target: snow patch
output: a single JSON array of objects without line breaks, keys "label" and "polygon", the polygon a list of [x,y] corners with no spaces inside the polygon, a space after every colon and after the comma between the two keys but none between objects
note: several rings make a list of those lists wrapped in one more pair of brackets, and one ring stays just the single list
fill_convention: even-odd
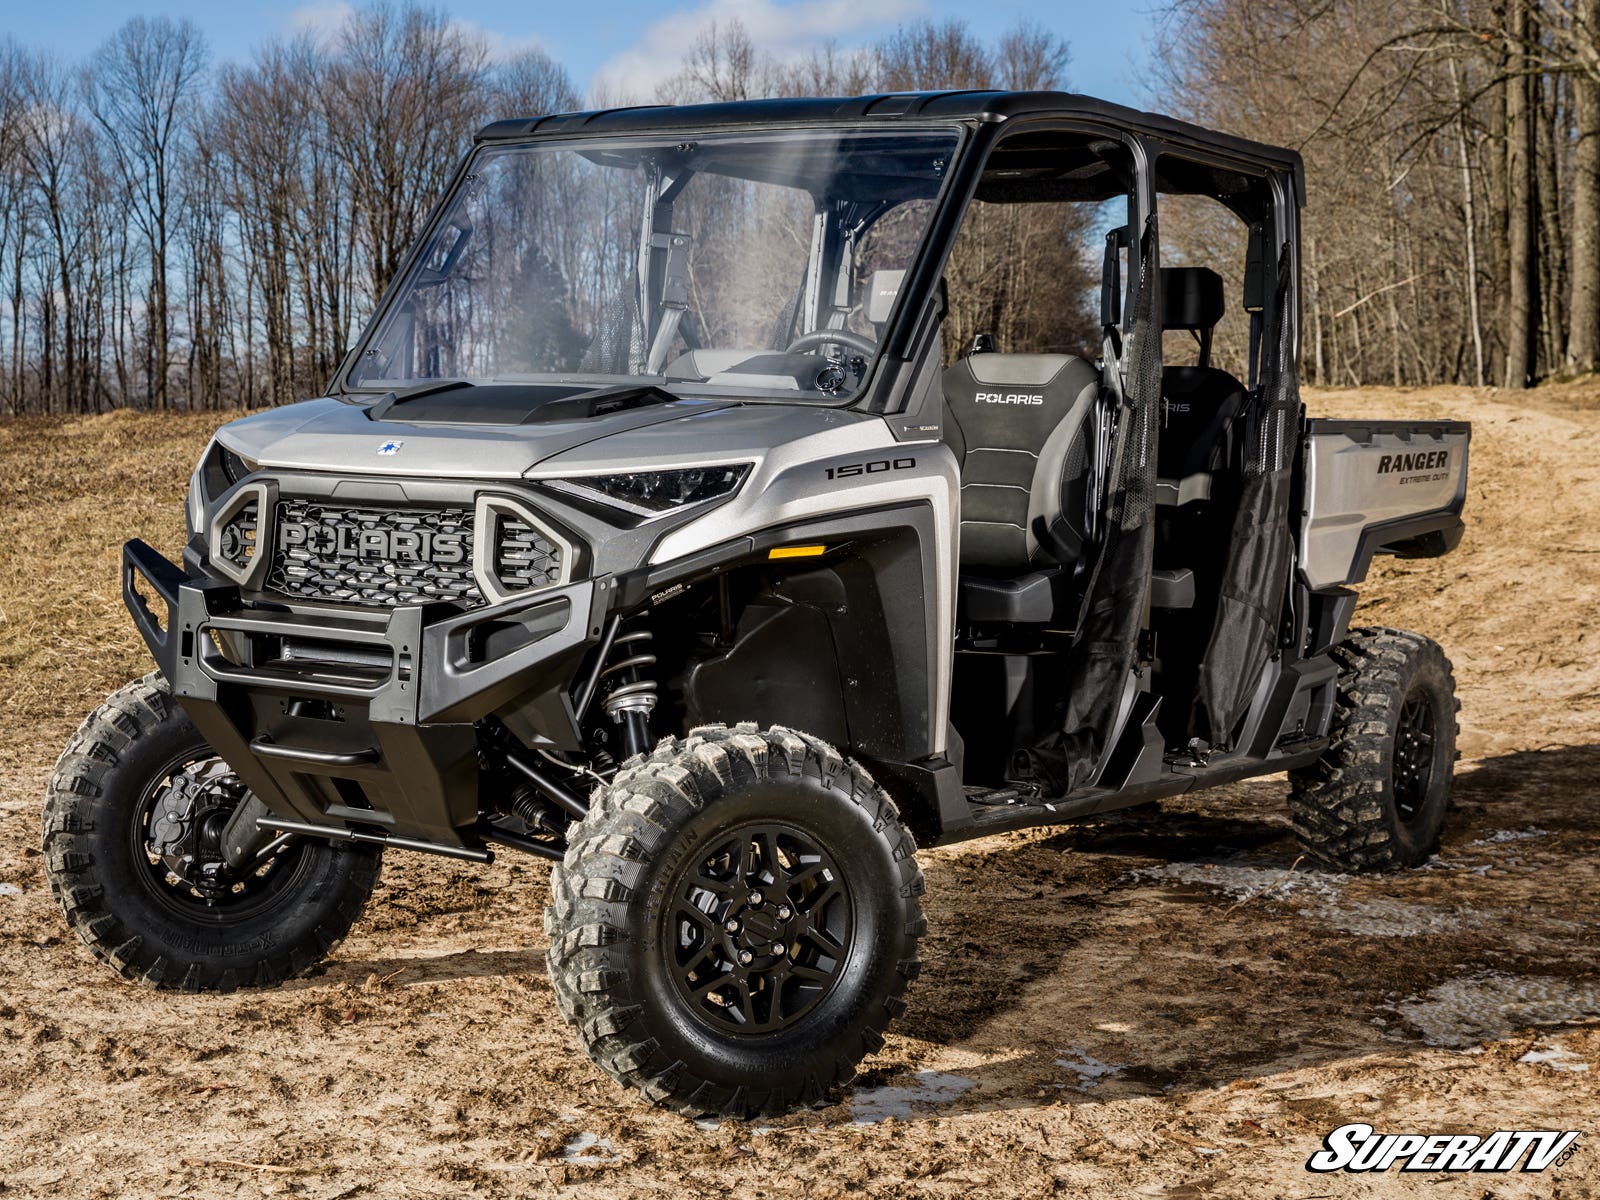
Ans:
[{"label": "snow patch", "polygon": [[[710,1117],[700,1117],[693,1120],[694,1125],[703,1132],[713,1133],[719,1131],[724,1123],[722,1119]],[[753,1135],[765,1135],[774,1132],[777,1127],[768,1124],[748,1125],[741,1121],[740,1126]]]},{"label": "snow patch", "polygon": [[616,1154],[613,1144],[607,1139],[590,1132],[580,1132],[567,1143],[562,1153],[562,1160],[567,1163],[582,1165],[602,1165],[620,1162],[620,1156]]},{"label": "snow patch", "polygon": [[916,1071],[913,1085],[908,1087],[886,1086],[856,1090],[851,1099],[852,1124],[859,1126],[876,1123],[889,1118],[904,1120],[914,1116],[914,1106],[918,1104],[941,1104],[953,1101],[975,1086],[975,1081],[962,1076],[930,1070]]},{"label": "snow patch", "polygon": [[1059,1052],[1064,1056],[1054,1060],[1056,1065],[1074,1073],[1079,1079],[1073,1090],[1084,1092],[1096,1087],[1103,1078],[1116,1076],[1124,1070],[1124,1065],[1106,1063],[1075,1047]]},{"label": "snow patch", "polygon": [[1266,897],[1279,898],[1293,894],[1328,897],[1337,896],[1338,888],[1350,880],[1348,876],[1309,871],[1293,871],[1280,867],[1260,867],[1221,863],[1178,862],[1137,869],[1130,873],[1132,877],[1171,883],[1196,884],[1214,889],[1237,901]]},{"label": "snow patch", "polygon": [[1522,1063],[1546,1066],[1555,1070],[1571,1072],[1588,1072],[1591,1065],[1581,1056],[1556,1042],[1543,1042],[1536,1044],[1517,1060]]},{"label": "snow patch", "polygon": [[1448,981],[1394,1006],[1397,1013],[1419,1032],[1427,1045],[1460,1048],[1483,1042],[1500,1040],[1527,1026],[1600,1021],[1600,983],[1545,977],[1515,977],[1491,974]]},{"label": "snow patch", "polygon": [[1500,830],[1468,844],[1473,847],[1478,847],[1501,844],[1542,837],[1550,836],[1550,831],[1535,826],[1519,830]]},{"label": "snow patch", "polygon": [[1466,923],[1458,915],[1433,907],[1380,898],[1366,901],[1343,901],[1303,911],[1303,915],[1319,918],[1341,931],[1360,936],[1383,937],[1406,937],[1459,930]]},{"label": "snow patch", "polygon": [[[1459,914],[1440,910],[1437,906],[1411,903],[1380,897],[1363,900],[1348,899],[1343,890],[1353,881],[1350,875],[1322,871],[1235,863],[1178,862],[1133,870],[1130,875],[1141,879],[1205,886],[1238,903],[1260,899],[1301,902],[1299,915],[1320,921],[1351,935],[1373,937],[1404,937],[1454,931],[1472,924]],[[1434,859],[1439,868],[1451,866]]]}]

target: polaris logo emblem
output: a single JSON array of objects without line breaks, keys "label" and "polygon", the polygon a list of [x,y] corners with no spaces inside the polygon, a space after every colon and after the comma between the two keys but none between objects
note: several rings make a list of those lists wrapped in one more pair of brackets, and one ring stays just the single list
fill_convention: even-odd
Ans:
[{"label": "polaris logo emblem", "polygon": [[1451,1173],[1484,1172],[1541,1172],[1553,1165],[1561,1165],[1572,1157],[1579,1131],[1529,1130],[1496,1131],[1486,1136],[1418,1133],[1380,1134],[1364,1122],[1340,1126],[1325,1137],[1322,1150],[1312,1155],[1305,1165],[1310,1172],[1383,1172],[1400,1162],[1402,1171]]},{"label": "polaris logo emblem", "polygon": [[1002,404],[1013,404],[1033,406],[1042,405],[1044,401],[1044,394],[998,393],[977,392],[976,399],[979,403]]},{"label": "polaris logo emblem", "polygon": [[1377,472],[1383,474],[1440,470],[1448,464],[1449,451],[1437,451],[1390,455],[1386,454],[1379,458]]},{"label": "polaris logo emblem", "polygon": [[301,547],[320,558],[328,558],[431,563],[437,565],[454,565],[464,563],[467,557],[466,537],[461,533],[435,532],[425,529],[412,530],[339,526],[302,522],[285,522],[280,525],[279,544],[285,551]]},{"label": "polaris logo emblem", "polygon": [[383,443],[377,450],[377,454],[381,456],[387,456],[397,454],[403,446],[403,441],[391,440]]}]

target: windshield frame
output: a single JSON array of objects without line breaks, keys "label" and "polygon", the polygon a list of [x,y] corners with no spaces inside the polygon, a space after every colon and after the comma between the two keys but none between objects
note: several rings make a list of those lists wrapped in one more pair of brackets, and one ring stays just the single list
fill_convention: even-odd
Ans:
[{"label": "windshield frame", "polygon": [[[756,122],[723,126],[707,131],[704,137],[737,137],[743,135],[841,135],[903,132],[909,134],[944,133],[953,137],[948,162],[915,248],[907,262],[905,277],[866,372],[850,391],[840,396],[731,391],[723,384],[704,391],[706,385],[646,375],[629,376],[627,382],[641,386],[660,386],[679,398],[843,408],[868,406],[886,365],[894,366],[894,348],[902,343],[907,326],[918,319],[926,297],[912,283],[924,277],[923,267],[930,258],[943,259],[942,242],[950,238],[949,208],[966,202],[966,164],[973,147],[975,124],[970,120],[946,118],[887,121]],[[687,125],[681,130],[666,129],[548,133],[521,138],[478,142],[470,149],[432,210],[361,331],[330,381],[327,394],[357,401],[375,399],[414,384],[352,383],[349,378],[392,312],[404,299],[406,284],[448,220],[458,198],[487,156],[521,148],[596,145],[625,148],[629,145],[650,146],[695,132]],[[475,385],[498,386],[494,380],[468,380]],[[586,383],[590,387],[606,386],[598,380]]]}]

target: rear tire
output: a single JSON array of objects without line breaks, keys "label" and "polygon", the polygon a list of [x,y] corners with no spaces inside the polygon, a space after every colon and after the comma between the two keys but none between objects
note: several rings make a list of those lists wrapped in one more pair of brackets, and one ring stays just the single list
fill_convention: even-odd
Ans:
[{"label": "rear tire", "polygon": [[[156,673],[122,688],[88,717],[66,747],[49,782],[44,817],[44,857],[51,890],[71,926],[95,956],[127,978],[165,988],[227,992],[246,986],[269,986],[312,969],[342,939],[361,912],[378,879],[381,853],[374,847],[338,845],[303,839],[263,858],[259,866],[217,882],[201,879],[204,896],[180,872],[199,878],[198,867],[160,856],[150,845],[162,816],[159,797],[201,763],[212,781],[232,779]],[[201,791],[194,805],[210,804],[208,839],[232,808],[214,796],[244,794],[239,784],[220,793]],[[191,848],[203,845],[197,832]]]},{"label": "rear tire", "polygon": [[1458,709],[1451,664],[1438,644],[1419,634],[1386,628],[1356,629],[1332,654],[1340,667],[1331,745],[1316,764],[1290,772],[1292,825],[1305,853],[1325,867],[1341,871],[1382,871],[1420,864],[1436,851],[1446,816],[1456,751]]},{"label": "rear tire", "polygon": [[594,1061],[620,1083],[683,1115],[772,1116],[800,1104],[821,1104],[831,1088],[850,1082],[861,1059],[881,1048],[885,1026],[905,1008],[903,993],[920,968],[915,945],[925,926],[918,899],[924,886],[911,839],[890,800],[863,769],[820,740],[791,730],[744,725],[699,728],[681,742],[668,737],[648,756],[629,761],[569,835],[569,851],[551,875],[549,971],[558,1005]]}]

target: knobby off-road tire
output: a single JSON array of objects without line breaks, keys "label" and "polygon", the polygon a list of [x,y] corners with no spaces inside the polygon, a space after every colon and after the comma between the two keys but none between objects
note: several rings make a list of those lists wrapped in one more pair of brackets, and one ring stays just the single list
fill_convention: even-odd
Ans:
[{"label": "knobby off-road tire", "polygon": [[[69,923],[96,956],[127,978],[171,989],[229,992],[243,986],[270,986],[312,968],[337,944],[358,917],[378,878],[381,854],[374,847],[338,845],[302,839],[277,851],[208,904],[147,849],[158,797],[186,766],[215,758],[158,673],[120,689],[84,721],[60,757],[47,789],[43,849],[51,890]],[[214,762],[211,771],[226,776],[226,768]]]},{"label": "knobby off-road tire", "polygon": [[1340,871],[1381,871],[1420,864],[1436,851],[1445,819],[1456,753],[1458,703],[1450,663],[1437,643],[1419,634],[1388,628],[1355,629],[1332,653],[1340,668],[1331,746],[1314,765],[1290,772],[1293,828],[1305,852],[1319,864]]},{"label": "knobby off-road tire", "polygon": [[557,1003],[595,1062],[625,1086],[680,1114],[749,1117],[823,1102],[830,1088],[850,1082],[861,1059],[880,1048],[884,1029],[905,1007],[902,993],[919,971],[916,942],[926,928],[918,898],[925,890],[913,843],[890,799],[865,771],[819,739],[793,730],[743,725],[696,728],[686,740],[664,739],[652,754],[628,761],[609,787],[597,791],[590,814],[569,832],[569,850],[552,874],[548,965]]}]

